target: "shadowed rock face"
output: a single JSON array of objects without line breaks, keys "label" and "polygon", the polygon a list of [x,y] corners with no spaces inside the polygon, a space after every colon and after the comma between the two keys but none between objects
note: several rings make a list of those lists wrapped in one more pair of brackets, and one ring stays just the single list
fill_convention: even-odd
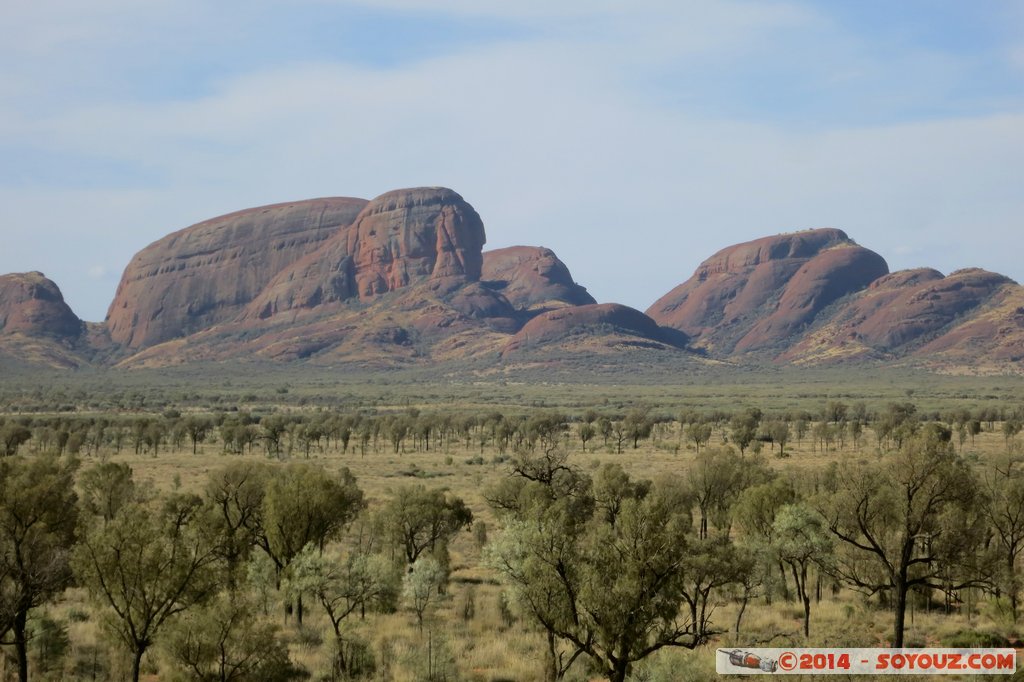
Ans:
[{"label": "shadowed rock face", "polygon": [[62,294],[57,285],[39,272],[15,273],[0,276],[0,333],[5,335],[18,333],[30,336],[46,336],[64,338],[76,338],[81,335],[84,325],[64,301]]},{"label": "shadowed rock face", "polygon": [[422,188],[389,192],[373,200],[360,214],[348,233],[348,250],[354,260],[356,291],[361,298],[396,290],[424,278],[458,277],[469,281],[479,281],[482,267],[482,249],[486,239],[483,224],[477,212],[454,191],[443,188]]},{"label": "shadowed rock face", "polygon": [[885,261],[876,253],[855,245],[841,245],[821,252],[806,262],[785,285],[777,307],[765,318],[758,321],[736,345],[735,350],[741,352],[774,346],[784,341],[812,322],[824,308],[847,294],[861,290],[889,271]]},{"label": "shadowed rock face", "polygon": [[862,289],[889,271],[885,261],[875,253],[856,245],[840,229],[819,229],[764,238],[723,249],[701,264],[690,279],[658,300],[647,312],[659,324],[677,329],[699,340],[704,347],[723,354],[761,349],[779,343],[810,322],[822,309],[843,296]]},{"label": "shadowed rock face", "polygon": [[567,307],[547,312],[532,319],[510,340],[503,352],[509,352],[554,341],[574,333],[607,333],[613,331],[669,345],[682,345],[685,340],[673,335],[672,330],[664,330],[653,320],[643,313],[628,306],[613,304],[594,304]]},{"label": "shadowed rock face", "polygon": [[277,274],[259,297],[248,306],[244,317],[251,319],[265,319],[289,310],[306,309],[357,299],[364,300],[427,280],[451,279],[463,282],[473,282],[480,279],[482,264],[482,247],[486,240],[483,224],[477,212],[454,191],[443,188],[416,188],[386,193],[367,204],[350,226],[323,243],[319,249],[294,262]]},{"label": "shadowed rock face", "polygon": [[889,278],[881,279],[870,287],[863,297],[851,303],[852,315],[860,320],[853,331],[866,343],[879,349],[892,350],[940,330],[980,305],[1011,279],[976,268],[954,272],[946,277],[933,270],[910,271],[921,275],[910,277],[900,272]]},{"label": "shadowed rock face", "polygon": [[540,312],[548,309],[570,305],[584,305],[597,303],[585,288],[575,283],[566,265],[549,249],[539,247],[516,246],[484,252],[481,278],[495,288],[517,309]]},{"label": "shadowed rock face", "polygon": [[920,357],[926,360],[941,352],[945,360],[961,362],[1018,355],[1024,335],[1024,317],[1015,320],[1013,301],[1022,300],[1020,287],[1004,276],[977,269],[959,270],[945,277],[933,269],[922,268],[897,272],[878,279],[866,289],[849,298],[807,335],[797,339],[778,360],[800,362],[819,359]]},{"label": "shadowed rock face", "polygon": [[319,248],[324,241],[352,223],[367,202],[361,199],[345,198],[325,198],[254,208],[208,220],[165,237],[139,252],[125,270],[106,319],[112,340],[131,348],[144,347],[199,331],[233,318],[285,267]]},{"label": "shadowed rock face", "polygon": [[[940,364],[957,364],[981,371],[1004,370],[1013,363],[1024,363],[1024,288],[1014,283],[1007,283],[998,288],[992,296],[972,310],[964,319],[937,338],[914,351],[916,356],[929,360],[938,360]],[[953,278],[959,273],[953,273],[947,279]]]}]

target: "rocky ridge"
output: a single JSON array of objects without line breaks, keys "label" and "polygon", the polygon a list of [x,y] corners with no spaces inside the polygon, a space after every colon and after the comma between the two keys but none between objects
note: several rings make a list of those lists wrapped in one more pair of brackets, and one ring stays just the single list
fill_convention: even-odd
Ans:
[{"label": "rocky ridge", "polygon": [[37,272],[0,276],[0,356],[59,366],[93,364],[138,367],[240,359],[322,363],[413,364],[471,359],[498,364],[644,351],[677,357],[682,366],[702,355],[713,361],[804,365],[856,361],[913,363],[944,371],[1020,371],[1024,353],[1024,290],[1009,278],[975,268],[944,275],[928,267],[891,273],[882,256],[853,242],[842,230],[827,228],[770,236],[722,249],[644,313],[615,303],[597,304],[550,249],[521,245],[485,252],[486,235],[482,219],[468,202],[449,188],[427,187],[392,191],[373,199],[325,198],[259,207],[221,216],[175,232],[138,252],[126,269],[104,325],[82,323],[66,305],[56,285]]}]

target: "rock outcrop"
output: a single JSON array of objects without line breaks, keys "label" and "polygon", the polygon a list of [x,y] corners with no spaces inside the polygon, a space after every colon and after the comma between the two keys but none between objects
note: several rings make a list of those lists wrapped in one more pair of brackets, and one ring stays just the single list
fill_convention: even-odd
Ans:
[{"label": "rock outcrop", "polygon": [[[817,360],[863,358],[893,358],[906,355],[924,357],[941,350],[953,355],[958,348],[964,350],[965,340],[975,339],[966,345],[977,345],[977,338],[997,331],[991,324],[1013,318],[1011,314],[993,316],[985,310],[993,302],[1020,288],[1008,277],[978,269],[964,269],[945,276],[933,269],[921,268],[893,273],[879,279],[844,303],[807,335],[797,339],[779,358],[784,361],[804,362]],[[990,324],[980,325],[977,317],[984,313]]]},{"label": "rock outcrop", "polygon": [[62,339],[77,338],[83,333],[84,325],[65,302],[58,286],[39,272],[15,273],[0,276],[0,335],[22,334],[28,336],[44,336]]},{"label": "rock outcrop", "polygon": [[1024,288],[1014,283],[1003,285],[984,302],[972,309],[970,314],[943,334],[914,351],[914,355],[927,364],[932,364],[938,369],[961,368],[968,371],[986,373],[1003,373],[1009,367],[1020,367],[1024,359]]},{"label": "rock outcrop", "polygon": [[249,319],[266,319],[288,311],[310,309],[353,300],[362,301],[424,281],[449,279],[460,282],[475,282],[481,278],[482,248],[486,240],[483,224],[477,212],[455,192],[445,188],[417,188],[389,192],[369,202],[349,226],[326,241],[316,250],[282,269],[247,309],[244,316]]},{"label": "rock outcrop", "polygon": [[536,317],[526,324],[506,345],[503,354],[541,346],[573,336],[582,338],[601,335],[626,336],[645,341],[647,346],[685,346],[685,336],[674,330],[662,328],[652,319],[643,313],[628,306],[613,304],[593,304],[566,307],[547,312]]},{"label": "rock outcrop", "polygon": [[968,269],[957,271],[945,277],[933,270],[924,269],[880,279],[849,305],[849,316],[854,324],[851,331],[863,342],[879,350],[894,351],[907,344],[923,341],[972,311],[989,299],[1004,285],[1013,282],[1008,277],[978,269]]},{"label": "rock outcrop", "polygon": [[281,270],[317,249],[328,239],[351,223],[368,202],[352,198],[325,198],[266,206],[237,212],[206,221],[169,235],[139,252],[125,270],[107,316],[107,324],[112,340],[129,348],[141,348],[204,330],[237,316]]},{"label": "rock outcrop", "polygon": [[888,266],[878,254],[858,246],[840,229],[819,229],[764,238],[723,249],[700,265],[692,277],[657,301],[646,313],[661,325],[675,328],[694,338],[699,346],[710,352],[727,355],[779,346],[795,333],[812,322],[817,314],[839,298],[867,287],[874,280],[888,273]]},{"label": "rock outcrop", "polygon": [[516,246],[484,252],[481,279],[501,294],[518,310],[538,313],[561,307],[597,303],[586,289],[575,282],[566,265],[550,249],[539,247]]}]

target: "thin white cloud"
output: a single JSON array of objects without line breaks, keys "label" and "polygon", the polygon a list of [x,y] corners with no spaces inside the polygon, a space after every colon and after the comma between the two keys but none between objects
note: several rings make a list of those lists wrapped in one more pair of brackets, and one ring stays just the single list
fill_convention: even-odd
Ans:
[{"label": "thin white cloud", "polygon": [[[116,184],[96,190],[39,186],[0,189],[0,224],[18,232],[0,255],[0,270],[42,268],[62,286],[73,308],[88,319],[100,319],[113,293],[113,281],[84,272],[83,263],[127,263],[133,252],[173,230],[220,213],[264,203],[324,195],[372,196],[397,187],[440,183],[455,188],[481,211],[492,247],[523,243],[552,247],[599,300],[617,300],[642,308],[688,276],[700,260],[727,244],[779,231],[828,225],[843,228],[862,244],[884,254],[892,266],[933,265],[944,271],[977,264],[1021,277],[1014,249],[992,249],[992,243],[1019,243],[1018,216],[1024,214],[1024,199],[1015,186],[1024,147],[1024,115],[1018,112],[939,117],[899,124],[824,121],[810,128],[747,116],[721,117],[704,105],[709,83],[692,74],[733,60],[763,58],[797,30],[803,52],[823,51],[815,78],[874,93],[864,107],[904,95],[899,82],[879,76],[884,66],[823,17],[791,3],[738,3],[649,4],[661,13],[623,12],[621,3],[481,3],[437,0],[429,9],[537,22],[568,16],[589,22],[579,34],[547,32],[385,68],[332,62],[284,64],[222,80],[210,93],[169,101],[106,97],[49,110],[43,115],[0,106],[0,142],[13,140],[57,153],[117,162],[150,179],[134,190]],[[959,67],[945,56],[919,52],[903,56],[907,70],[930,75],[935,89]],[[665,66],[679,70],[678,87],[695,89],[669,102],[641,80]],[[424,3],[387,0],[388,8],[424,10]],[[61,245],[46,263],[39,245]],[[916,244],[918,253],[898,250]]]}]

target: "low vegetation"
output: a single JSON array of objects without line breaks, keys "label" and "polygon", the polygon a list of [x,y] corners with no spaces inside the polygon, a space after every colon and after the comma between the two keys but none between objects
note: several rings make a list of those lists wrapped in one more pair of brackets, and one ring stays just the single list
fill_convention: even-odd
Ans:
[{"label": "low vegetation", "polygon": [[98,396],[86,391],[57,401],[69,409],[27,409],[27,393],[9,392],[0,422],[0,674],[12,679],[385,680],[666,680],[714,678],[714,646],[829,646],[1002,645],[1018,642],[1024,531],[1024,408],[1011,401],[904,395],[880,401],[805,398],[797,408],[771,401],[702,406],[685,399],[615,405],[496,406],[376,404],[350,408],[293,404],[290,390],[263,397],[250,406],[211,404],[204,398],[94,408]]}]

